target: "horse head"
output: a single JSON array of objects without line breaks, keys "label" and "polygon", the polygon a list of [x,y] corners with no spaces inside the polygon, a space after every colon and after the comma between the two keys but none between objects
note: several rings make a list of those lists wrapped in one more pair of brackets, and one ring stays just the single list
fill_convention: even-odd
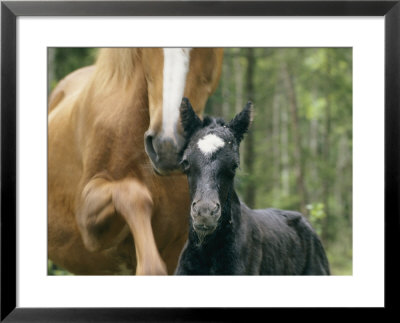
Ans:
[{"label": "horse head", "polygon": [[142,52],[142,62],[148,91],[150,122],[149,127],[144,136],[145,148],[154,169],[158,174],[163,175],[179,170],[180,153],[186,142],[183,134],[183,130],[179,121],[179,107],[184,96],[190,99],[197,114],[202,115],[207,100],[216,88],[220,77],[223,53],[222,49],[202,48],[191,49],[187,48],[144,48]]},{"label": "horse head", "polygon": [[250,125],[252,117],[252,103],[248,102],[242,111],[235,116],[233,120],[226,124],[222,119],[218,119],[206,117],[202,122],[193,110],[188,100],[184,99],[181,106],[181,119],[185,136],[188,142],[181,161],[181,166],[188,178],[189,187],[191,198],[191,219],[193,227],[199,237],[210,234],[216,229],[219,219],[223,215],[225,206],[233,190],[233,182],[236,169],[239,165],[240,160],[239,153],[239,145]]}]

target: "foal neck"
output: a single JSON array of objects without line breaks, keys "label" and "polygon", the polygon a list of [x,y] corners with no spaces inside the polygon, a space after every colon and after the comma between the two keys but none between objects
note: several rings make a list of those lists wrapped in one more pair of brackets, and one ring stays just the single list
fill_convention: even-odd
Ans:
[{"label": "foal neck", "polygon": [[228,197],[226,201],[227,206],[225,211],[223,206],[222,211],[222,213],[221,218],[223,222],[224,220],[224,224],[227,223],[228,227],[232,229],[232,227],[239,225],[240,223],[241,214],[240,201],[233,187],[232,187],[230,193],[229,191]]}]

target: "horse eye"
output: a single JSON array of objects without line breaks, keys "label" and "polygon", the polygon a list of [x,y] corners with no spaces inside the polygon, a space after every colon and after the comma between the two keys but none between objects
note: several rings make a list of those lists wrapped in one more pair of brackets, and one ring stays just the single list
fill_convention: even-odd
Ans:
[{"label": "horse eye", "polygon": [[188,171],[190,167],[189,162],[185,159],[181,161],[180,164],[181,169],[185,172],[187,172]]}]

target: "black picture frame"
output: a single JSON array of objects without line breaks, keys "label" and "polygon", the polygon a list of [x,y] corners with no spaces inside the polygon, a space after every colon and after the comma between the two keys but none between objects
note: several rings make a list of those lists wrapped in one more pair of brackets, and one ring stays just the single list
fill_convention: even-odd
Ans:
[{"label": "black picture frame", "polygon": [[[94,321],[99,322],[164,321],[235,321],[240,319],[243,314],[254,318],[265,317],[265,309],[238,309],[216,308],[212,309],[188,308],[59,308],[16,308],[16,184],[16,136],[17,132],[16,123],[16,19],[20,16],[384,16],[385,20],[385,183],[385,305],[384,309],[375,309],[382,320],[382,310],[386,312],[396,309],[394,292],[399,285],[396,262],[399,254],[399,214],[400,146],[399,141],[400,113],[400,0],[392,1],[383,0],[377,1],[262,1],[86,1],[72,2],[42,1],[5,1],[1,3],[1,322],[79,322]],[[326,309],[331,315],[334,311]]]}]

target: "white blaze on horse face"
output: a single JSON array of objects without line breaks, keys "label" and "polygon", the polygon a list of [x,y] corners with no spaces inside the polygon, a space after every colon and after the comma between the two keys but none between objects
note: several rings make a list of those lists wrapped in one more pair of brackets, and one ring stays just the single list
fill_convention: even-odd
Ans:
[{"label": "white blaze on horse face", "polygon": [[175,141],[177,141],[175,137],[179,116],[179,109],[184,93],[186,78],[189,69],[190,57],[190,49],[178,48],[164,48],[163,89],[163,117],[162,126],[163,136],[169,137]]},{"label": "white blaze on horse face", "polygon": [[204,155],[208,156],[210,155],[221,148],[225,145],[225,143],[221,138],[214,134],[208,134],[198,141],[197,145],[198,147]]}]

